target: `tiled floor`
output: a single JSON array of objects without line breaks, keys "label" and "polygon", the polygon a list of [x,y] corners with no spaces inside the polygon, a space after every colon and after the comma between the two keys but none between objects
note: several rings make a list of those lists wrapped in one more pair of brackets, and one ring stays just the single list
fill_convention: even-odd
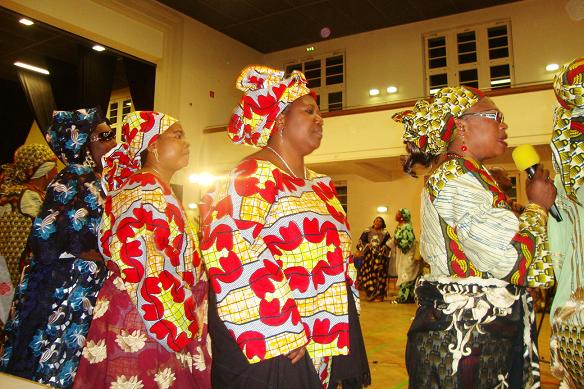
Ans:
[{"label": "tiled floor", "polygon": [[[372,389],[389,389],[408,388],[408,378],[405,366],[405,358],[404,353],[406,342],[406,334],[416,309],[415,304],[393,304],[388,301],[382,302],[368,302],[363,298],[361,304],[361,323],[366,345],[372,376]],[[558,381],[550,374],[549,353],[549,345],[550,327],[547,314],[539,337],[540,353],[543,360],[541,364],[542,382],[542,388],[558,388]]]}]

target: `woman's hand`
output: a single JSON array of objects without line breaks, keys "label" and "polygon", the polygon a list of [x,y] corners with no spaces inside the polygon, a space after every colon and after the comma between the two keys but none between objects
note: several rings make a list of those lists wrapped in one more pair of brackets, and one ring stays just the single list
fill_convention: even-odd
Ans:
[{"label": "woman's hand", "polygon": [[539,205],[548,211],[554,203],[556,195],[556,189],[549,177],[549,171],[541,167],[541,164],[537,169],[533,177],[526,182],[526,193],[529,200],[531,202]]},{"label": "woman's hand", "polygon": [[305,353],[305,346],[303,346],[289,352],[286,356],[291,362],[293,364],[294,364],[302,359]]}]

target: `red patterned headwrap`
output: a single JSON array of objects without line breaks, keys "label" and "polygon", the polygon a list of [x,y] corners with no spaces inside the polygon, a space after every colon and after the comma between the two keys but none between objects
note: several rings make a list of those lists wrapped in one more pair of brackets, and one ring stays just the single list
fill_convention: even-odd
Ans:
[{"label": "red patterned headwrap", "polygon": [[130,113],[125,117],[122,129],[122,141],[107,154],[103,158],[103,176],[102,181],[104,186],[108,192],[119,189],[127,180],[132,174],[139,170],[142,166],[140,154],[162,134],[178,120],[171,117],[165,114],[151,111],[138,111]]},{"label": "red patterned headwrap", "polygon": [[237,144],[244,143],[261,148],[265,147],[274,130],[275,119],[288,105],[300,97],[311,93],[310,89],[306,86],[307,82],[305,77],[300,71],[293,71],[289,78],[284,78],[284,71],[279,71],[265,66],[253,65],[244,68],[236,83],[236,87],[244,93],[239,105],[235,108],[228,127],[228,134],[232,141]]}]

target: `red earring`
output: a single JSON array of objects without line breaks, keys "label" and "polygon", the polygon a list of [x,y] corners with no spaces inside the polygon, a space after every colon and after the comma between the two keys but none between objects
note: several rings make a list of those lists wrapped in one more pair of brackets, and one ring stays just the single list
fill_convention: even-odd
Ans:
[{"label": "red earring", "polygon": [[468,150],[467,146],[463,143],[461,147],[460,148],[462,152],[466,152]]}]

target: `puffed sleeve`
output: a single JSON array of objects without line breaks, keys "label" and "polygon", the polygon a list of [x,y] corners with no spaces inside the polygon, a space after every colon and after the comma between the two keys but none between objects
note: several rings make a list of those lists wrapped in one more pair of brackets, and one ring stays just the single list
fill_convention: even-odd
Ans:
[{"label": "puffed sleeve", "polygon": [[100,229],[100,247],[104,255],[117,265],[126,290],[141,316],[150,336],[169,351],[180,351],[202,332],[202,323],[198,315],[197,302],[191,291],[202,275],[195,270],[201,261],[196,246],[196,237],[189,228],[183,214],[169,189],[161,185],[154,176],[144,174],[135,176],[119,191],[113,194],[106,203],[104,216]]},{"label": "puffed sleeve", "polygon": [[34,221],[29,241],[35,261],[47,265],[52,264],[60,258],[81,257],[81,252],[97,249],[97,229],[101,218],[103,201],[99,181],[92,169],[79,165],[69,165],[59,173],[47,187],[45,199],[40,212]]},{"label": "puffed sleeve", "polygon": [[551,263],[547,249],[547,234],[546,230],[547,218],[545,211],[535,204],[529,204],[518,219],[511,210],[493,205],[493,194],[484,188],[475,176],[468,173],[447,181],[433,202],[434,207],[447,224],[454,227],[464,253],[479,271],[486,272],[497,278],[519,285],[526,286],[529,280],[528,270],[530,267],[537,268],[550,267]]},{"label": "puffed sleeve", "polygon": [[261,166],[254,160],[245,160],[233,171],[227,181],[205,197],[203,209],[208,209],[208,214],[204,215],[201,250],[213,290],[217,297],[217,308],[220,317],[249,362],[253,363],[283,355],[307,343],[307,338],[295,300],[286,276],[264,238],[270,233],[267,220],[271,217],[270,211],[277,198],[277,189],[271,168]]}]

